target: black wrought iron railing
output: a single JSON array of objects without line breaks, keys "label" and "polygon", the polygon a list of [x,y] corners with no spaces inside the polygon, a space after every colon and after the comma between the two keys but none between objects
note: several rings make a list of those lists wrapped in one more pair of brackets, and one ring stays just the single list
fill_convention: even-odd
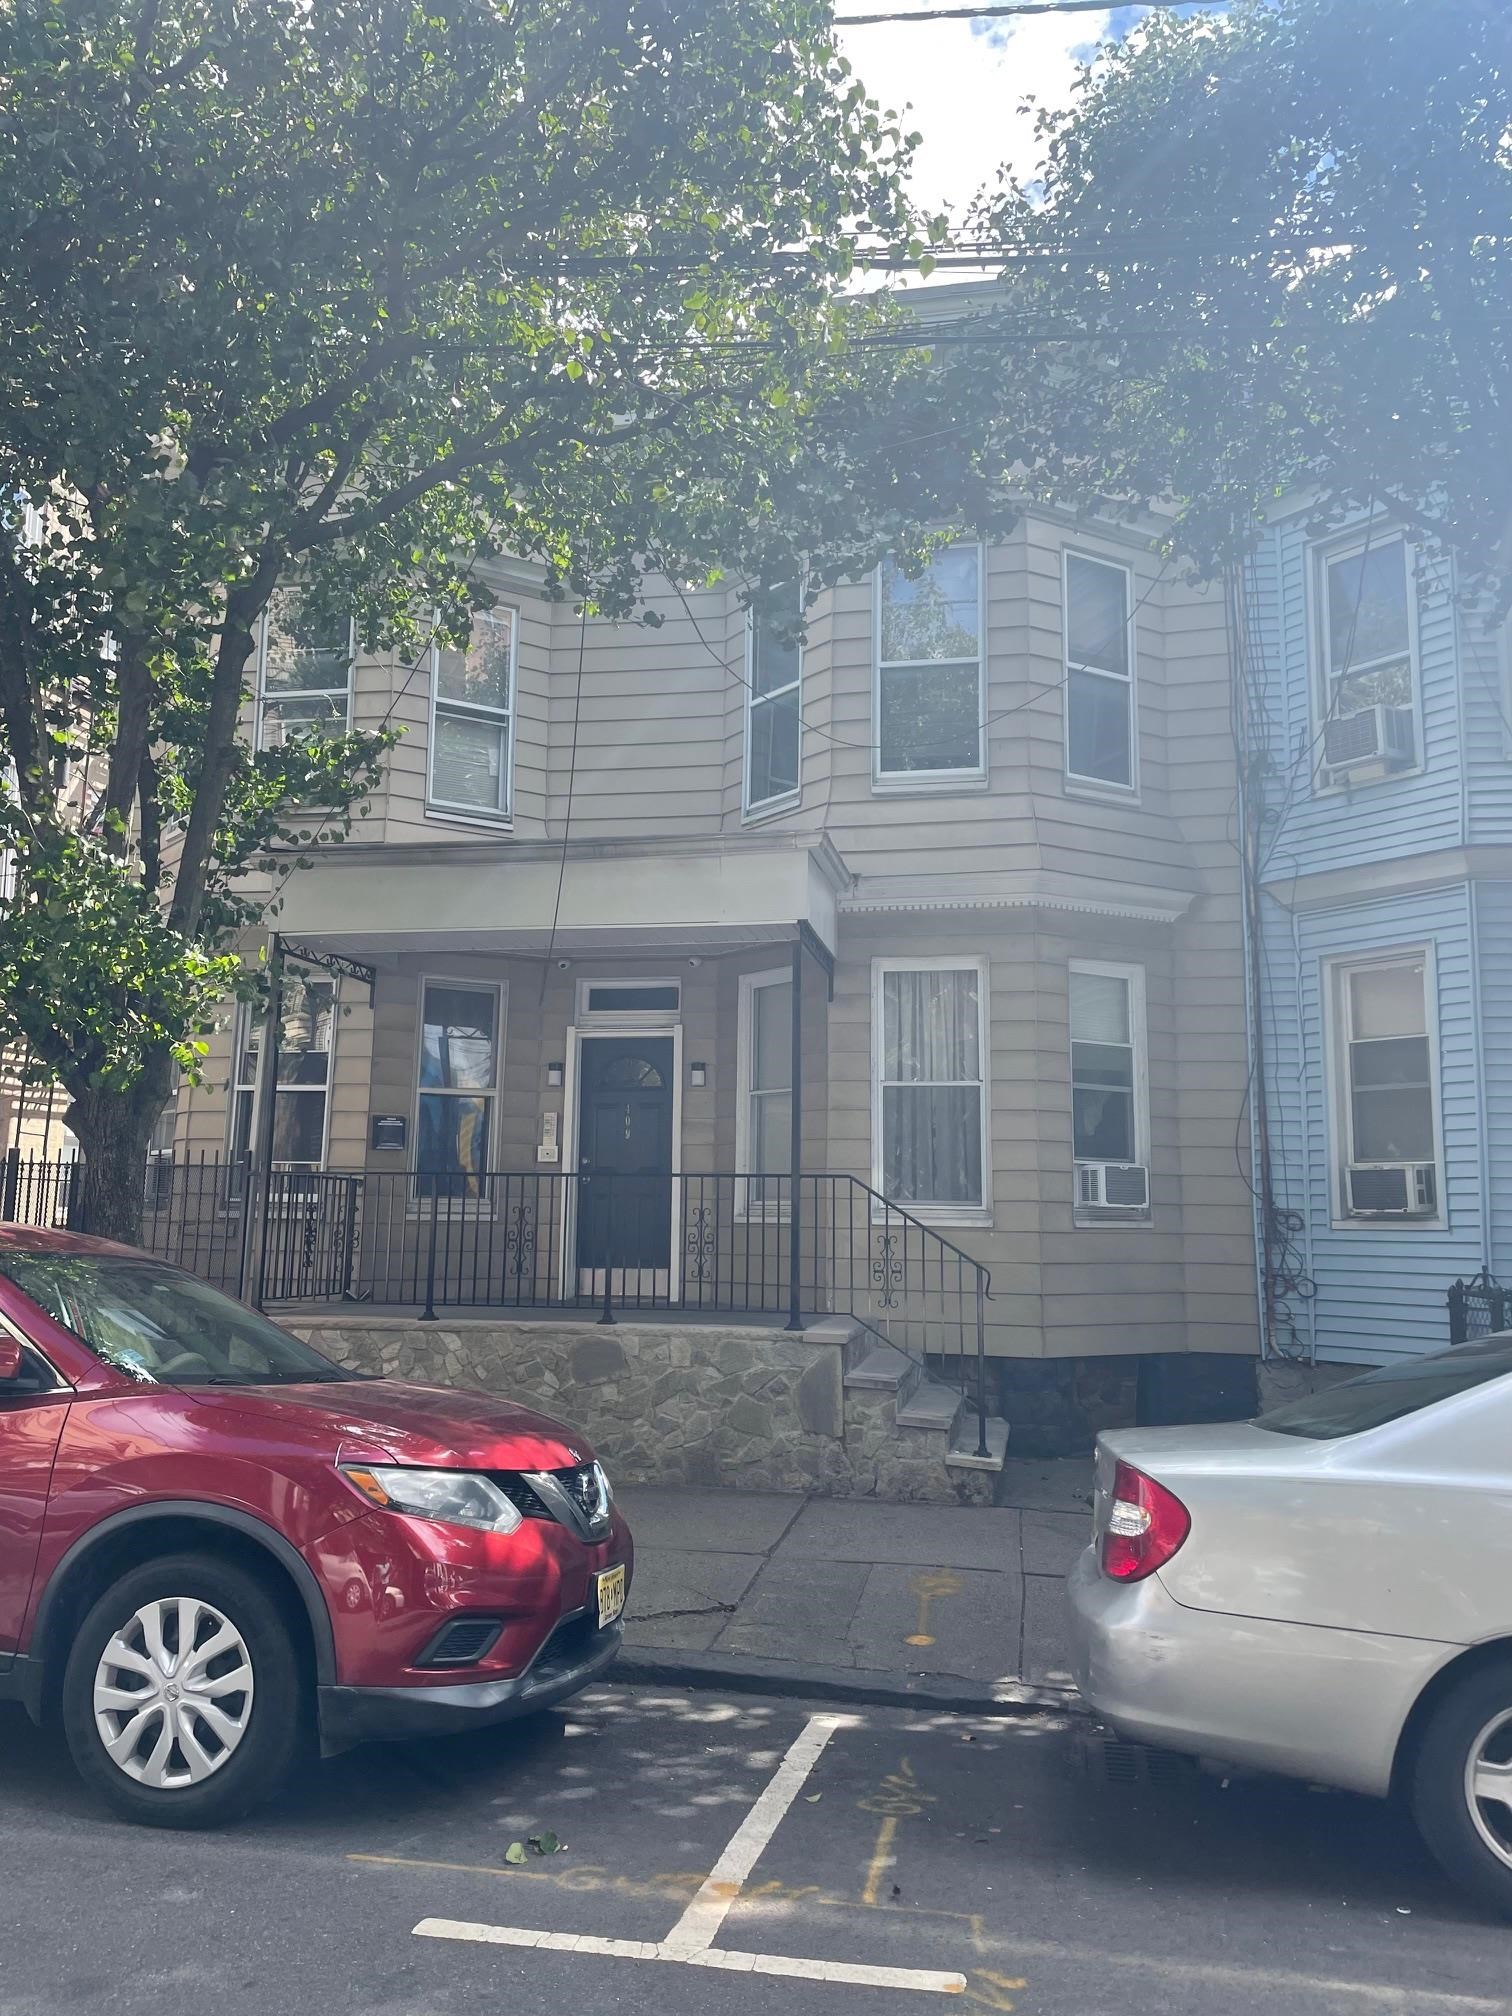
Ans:
[{"label": "black wrought iron railing", "polygon": [[[991,1287],[987,1268],[935,1228],[848,1174],[612,1174],[548,1170],[459,1172],[281,1169],[258,1173],[248,1160],[155,1158],[149,1172],[141,1241],[146,1248],[251,1301],[282,1309],[359,1302],[435,1321],[446,1309],[577,1310],[604,1322],[662,1310],[697,1316],[767,1316],[797,1330],[815,1318],[840,1314],[955,1386],[978,1419],[978,1450],[986,1455],[986,1307]],[[4,1217],[40,1224],[75,1224],[75,1164],[30,1162],[12,1153],[4,1165]]]}]

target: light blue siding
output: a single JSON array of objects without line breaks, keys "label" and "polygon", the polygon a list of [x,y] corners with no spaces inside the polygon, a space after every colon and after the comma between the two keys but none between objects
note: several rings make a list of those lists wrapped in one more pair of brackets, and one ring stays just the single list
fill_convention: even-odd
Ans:
[{"label": "light blue siding", "polygon": [[1470,611],[1461,616],[1460,654],[1463,671],[1463,701],[1469,836],[1472,843],[1512,844],[1512,721],[1509,717],[1507,677],[1501,642],[1478,612]]},{"label": "light blue siding", "polygon": [[1481,1028],[1481,1066],[1483,1075],[1487,1162],[1490,1174],[1490,1254],[1492,1270],[1499,1280],[1512,1281],[1512,882],[1478,883],[1474,893],[1479,953]]},{"label": "light blue siding", "polygon": [[1420,771],[1341,791],[1317,791],[1318,732],[1312,703],[1314,650],[1309,579],[1314,562],[1305,520],[1298,517],[1270,528],[1250,572],[1253,629],[1262,651],[1260,677],[1265,693],[1271,760],[1268,800],[1278,820],[1267,848],[1271,879],[1344,868],[1462,844],[1465,832],[1465,782],[1461,759],[1461,620],[1456,613],[1451,566],[1442,557],[1417,555],[1417,625],[1423,765]]},{"label": "light blue siding", "polygon": [[[1480,1268],[1484,1251],[1481,1106],[1470,890],[1462,884],[1427,894],[1294,915],[1272,896],[1265,899],[1262,966],[1269,1122],[1275,1202],[1301,1219],[1289,1264],[1309,1276],[1316,1292],[1309,1298],[1303,1284],[1283,1299],[1301,1344],[1325,1361],[1372,1363],[1440,1347],[1448,1341],[1445,1297],[1451,1282]],[[1329,1079],[1324,962],[1418,945],[1432,947],[1436,993],[1440,1114],[1444,1167],[1444,1224],[1388,1226],[1338,1222],[1338,1160]],[[1509,960],[1507,1012],[1512,1016],[1512,964]],[[1509,1081],[1507,1119],[1512,1127],[1512,1086]]]}]

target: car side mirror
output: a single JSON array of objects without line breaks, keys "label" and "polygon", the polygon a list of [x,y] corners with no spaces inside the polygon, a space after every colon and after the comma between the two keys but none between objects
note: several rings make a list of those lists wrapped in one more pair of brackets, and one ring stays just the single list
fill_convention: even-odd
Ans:
[{"label": "car side mirror", "polygon": [[0,1333],[0,1383],[13,1382],[21,1378],[23,1366],[22,1348],[19,1342],[10,1336]]}]

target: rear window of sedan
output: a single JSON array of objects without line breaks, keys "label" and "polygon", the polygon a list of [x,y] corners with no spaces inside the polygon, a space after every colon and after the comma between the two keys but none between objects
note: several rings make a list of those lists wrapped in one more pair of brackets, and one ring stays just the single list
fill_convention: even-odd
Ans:
[{"label": "rear window of sedan", "polygon": [[1273,1432],[1307,1439],[1328,1440],[1351,1436],[1404,1417],[1423,1408],[1512,1373],[1512,1334],[1500,1334],[1441,1353],[1381,1368],[1260,1416],[1254,1425]]}]

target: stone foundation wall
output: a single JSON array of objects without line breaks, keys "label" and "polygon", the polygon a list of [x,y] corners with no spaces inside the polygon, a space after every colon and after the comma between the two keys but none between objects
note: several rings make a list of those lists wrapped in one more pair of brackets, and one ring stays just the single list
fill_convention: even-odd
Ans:
[{"label": "stone foundation wall", "polygon": [[[416,1382],[478,1389],[522,1402],[583,1430],[616,1478],[625,1482],[705,1484],[847,1495],[863,1488],[848,1454],[840,1344],[807,1342],[801,1335],[757,1328],[474,1321],[423,1325],[415,1320],[345,1317],[288,1326],[340,1363]],[[945,1489],[944,1463],[936,1457],[940,1488]]]}]

